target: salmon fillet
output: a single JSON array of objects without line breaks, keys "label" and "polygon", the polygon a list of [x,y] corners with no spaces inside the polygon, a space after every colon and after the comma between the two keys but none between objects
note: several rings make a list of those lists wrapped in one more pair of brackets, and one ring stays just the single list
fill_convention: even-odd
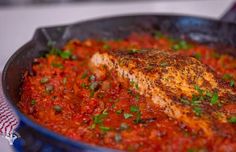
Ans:
[{"label": "salmon fillet", "polygon": [[222,104],[234,104],[235,102],[236,96],[233,90],[228,85],[224,84],[210,68],[194,58],[190,57],[182,56],[176,53],[155,49],[142,50],[110,50],[106,52],[96,52],[91,59],[92,64],[97,67],[105,65],[108,70],[113,70],[117,72],[120,78],[128,80],[138,84],[137,92],[151,99],[151,101],[158,105],[168,116],[183,122],[193,129],[202,132],[208,136],[212,135],[218,123],[223,123],[227,122],[228,113],[222,110],[221,109]]}]

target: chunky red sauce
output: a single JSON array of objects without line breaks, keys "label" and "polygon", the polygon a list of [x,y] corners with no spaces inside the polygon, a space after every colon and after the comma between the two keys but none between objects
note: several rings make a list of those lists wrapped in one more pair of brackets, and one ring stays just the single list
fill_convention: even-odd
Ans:
[{"label": "chunky red sauce", "polygon": [[[231,131],[232,137],[215,136],[211,138],[206,138],[200,133],[190,129],[184,124],[168,117],[155,105],[149,100],[138,94],[134,88],[138,89],[138,85],[131,82],[121,83],[117,80],[117,75],[113,72],[108,72],[104,75],[90,70],[89,63],[90,58],[97,50],[120,49],[129,49],[156,48],[171,49],[174,51],[178,51],[182,54],[195,57],[207,64],[221,75],[228,82],[230,86],[234,87],[234,79],[236,76],[236,59],[228,55],[222,55],[217,53],[213,49],[203,45],[190,43],[183,40],[174,40],[157,32],[154,36],[146,34],[132,34],[127,39],[121,40],[99,40],[89,39],[84,41],[74,40],[70,41],[63,49],[63,51],[53,48],[50,53],[43,57],[35,59],[33,67],[34,75],[25,74],[21,99],[19,106],[24,113],[32,119],[47,128],[53,131],[73,139],[93,144],[123,150],[134,151],[219,151],[236,150],[235,129],[235,117],[229,123],[234,126],[234,130]],[[228,107],[235,111],[235,107]]]}]

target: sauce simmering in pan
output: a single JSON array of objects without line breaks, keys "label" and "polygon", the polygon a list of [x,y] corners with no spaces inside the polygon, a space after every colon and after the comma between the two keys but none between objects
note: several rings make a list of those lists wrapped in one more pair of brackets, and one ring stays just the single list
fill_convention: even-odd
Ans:
[{"label": "sauce simmering in pan", "polygon": [[[234,80],[236,77],[236,59],[228,55],[219,54],[213,49],[203,45],[187,42],[183,40],[176,40],[157,32],[153,35],[143,34],[131,34],[127,39],[113,40],[101,40],[89,39],[84,41],[76,40],[72,40],[66,44],[62,51],[54,48],[44,57],[36,58],[34,61],[33,70],[35,75],[31,76],[26,72],[22,90],[21,100],[18,105],[23,112],[32,119],[48,129],[73,139],[97,145],[128,151],[186,151],[190,152],[201,151],[236,151],[236,104],[225,108],[232,111],[235,115],[228,119],[227,123],[221,125],[226,130],[207,139],[201,132],[193,130],[183,123],[171,118],[166,115],[155,105],[147,98],[138,94],[139,84],[132,82],[120,82],[115,72],[111,71],[104,73],[91,69],[89,61],[92,55],[99,50],[120,49],[128,49],[132,51],[144,48],[158,48],[175,51],[181,54],[195,57],[212,68],[233,88],[235,87]],[[200,113],[202,109],[196,109],[196,116]]]}]

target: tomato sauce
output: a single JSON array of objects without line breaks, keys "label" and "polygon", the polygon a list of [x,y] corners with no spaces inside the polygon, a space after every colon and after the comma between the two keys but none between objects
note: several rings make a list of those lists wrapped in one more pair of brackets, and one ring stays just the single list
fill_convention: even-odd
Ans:
[{"label": "tomato sauce", "polygon": [[[213,69],[219,73],[233,88],[236,75],[236,59],[228,55],[217,53],[214,49],[203,45],[187,42],[184,40],[175,40],[158,32],[154,35],[132,33],[128,38],[119,40],[102,40],[88,39],[84,41],[76,40],[72,40],[66,44],[62,52],[54,47],[45,57],[35,58],[33,66],[34,75],[25,74],[24,81],[22,89],[21,100],[18,105],[22,111],[34,121],[55,132],[68,137],[72,139],[92,144],[122,150],[133,151],[219,151],[236,150],[236,140],[231,137],[228,138],[219,136],[215,136],[211,138],[205,138],[201,132],[197,132],[188,127],[183,123],[171,118],[166,115],[155,105],[148,99],[142,96],[137,93],[138,85],[132,82],[121,82],[117,79],[117,75],[112,71],[108,71],[104,74],[91,70],[89,62],[90,58],[96,51],[112,49],[125,49],[160,48],[164,50],[170,50],[177,51],[181,54],[194,57],[209,65]],[[235,129],[233,133],[235,136]]]}]

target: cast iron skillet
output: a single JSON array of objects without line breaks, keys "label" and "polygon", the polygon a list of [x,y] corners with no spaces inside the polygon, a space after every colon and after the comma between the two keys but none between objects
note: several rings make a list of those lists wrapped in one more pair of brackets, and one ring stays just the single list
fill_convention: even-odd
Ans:
[{"label": "cast iron skillet", "polygon": [[[46,27],[37,29],[32,39],[13,54],[7,63],[4,69],[2,78],[3,90],[6,97],[21,120],[21,124],[17,131],[21,136],[20,147],[25,151],[92,151],[112,151],[114,150],[95,146],[78,141],[74,141],[50,131],[31,120],[18,109],[17,104],[20,98],[20,91],[22,80],[22,76],[25,71],[29,71],[33,75],[32,68],[32,62],[34,58],[46,54],[48,50],[48,42],[56,42],[56,47],[62,47],[68,40],[77,38],[82,40],[87,38],[106,39],[113,39],[124,38],[133,32],[146,32],[151,33],[156,30],[159,30],[172,36],[177,37],[183,37],[202,43],[206,43],[220,48],[224,46],[232,47],[236,48],[236,24],[223,22],[215,20],[195,17],[166,15],[147,15],[137,15],[114,17],[93,20],[62,26]],[[229,48],[226,53],[236,56],[236,52]]]}]

